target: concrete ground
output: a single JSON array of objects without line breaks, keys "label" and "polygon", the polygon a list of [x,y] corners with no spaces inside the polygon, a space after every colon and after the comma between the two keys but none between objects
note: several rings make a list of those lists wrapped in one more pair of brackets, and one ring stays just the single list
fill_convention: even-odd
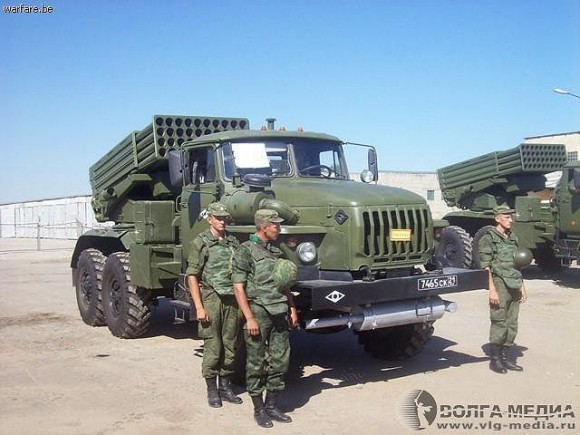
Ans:
[{"label": "concrete ground", "polygon": [[[534,265],[525,270],[530,300],[520,308],[520,330],[515,350],[526,371],[499,375],[488,370],[487,346],[488,316],[486,291],[482,290],[447,296],[458,303],[459,309],[435,323],[435,334],[421,354],[408,361],[383,361],[371,359],[357,343],[356,337],[349,331],[328,335],[306,334],[300,330],[292,335],[293,355],[287,390],[281,398],[281,407],[293,416],[293,424],[276,424],[271,433],[290,434],[413,433],[421,423],[427,427],[422,433],[580,434],[580,336],[578,324],[580,308],[580,268],[576,267],[554,276],[545,276]],[[113,337],[106,327],[95,328],[85,325],[78,315],[69,264],[74,241],[42,240],[40,251],[36,251],[36,240],[0,239],[0,434],[246,434],[261,431],[253,422],[251,401],[241,387],[242,405],[225,404],[221,409],[210,409],[205,402],[205,388],[200,372],[202,343],[191,324],[172,325],[172,311],[162,302],[156,311],[150,334],[141,339],[123,340]],[[402,410],[416,410],[413,401],[419,395],[421,405],[430,405],[422,422]]]}]

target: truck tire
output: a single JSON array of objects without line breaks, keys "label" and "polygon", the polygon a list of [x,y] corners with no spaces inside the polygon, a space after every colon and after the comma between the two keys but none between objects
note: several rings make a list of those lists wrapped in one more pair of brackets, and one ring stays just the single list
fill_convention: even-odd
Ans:
[{"label": "truck tire", "polygon": [[375,358],[389,360],[401,360],[413,357],[422,351],[425,345],[431,337],[434,331],[433,322],[426,322],[396,326],[388,328],[365,331],[358,332],[358,339],[360,344],[362,344],[366,352],[370,354]]},{"label": "truck tire", "polygon": [[435,257],[437,262],[443,267],[470,268],[472,261],[472,247],[471,238],[465,230],[457,226],[450,226],[443,229],[440,240],[435,250]]},{"label": "truck tire", "polygon": [[479,242],[483,235],[486,234],[489,229],[494,227],[491,225],[487,225],[477,230],[473,238],[472,245],[472,269],[481,269],[480,263],[479,248]]},{"label": "truck tire", "polygon": [[106,258],[101,252],[95,249],[90,248],[82,251],[78,259],[77,266],[77,276],[75,285],[77,305],[82,319],[87,325],[94,326],[103,326],[106,324],[103,310],[102,293],[102,279],[103,269]]},{"label": "truck tire", "polygon": [[113,335],[122,338],[136,338],[142,336],[149,328],[151,317],[151,296],[149,290],[132,286],[130,278],[129,252],[117,252],[110,255],[105,262],[102,281],[103,304],[106,321],[109,329]]}]

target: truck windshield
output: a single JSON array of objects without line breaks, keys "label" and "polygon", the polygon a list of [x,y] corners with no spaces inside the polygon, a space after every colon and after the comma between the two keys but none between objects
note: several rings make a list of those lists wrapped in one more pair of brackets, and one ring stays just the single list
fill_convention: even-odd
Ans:
[{"label": "truck windshield", "polygon": [[[276,177],[297,175],[303,177],[315,177],[348,179],[348,173],[341,144],[336,142],[302,139],[292,139],[287,141],[277,140],[270,140],[248,143],[237,142],[222,144],[221,150],[224,167],[224,172],[226,179],[232,179],[234,172],[234,162],[238,172],[241,176],[250,173],[260,173]],[[253,158],[249,159],[245,156],[236,158],[236,153],[242,153],[246,145]],[[255,162],[255,167],[249,167],[248,160]]]}]

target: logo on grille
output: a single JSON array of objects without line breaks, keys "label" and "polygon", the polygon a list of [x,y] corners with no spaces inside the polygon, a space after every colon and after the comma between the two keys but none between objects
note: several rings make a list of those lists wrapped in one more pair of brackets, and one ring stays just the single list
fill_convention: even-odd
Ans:
[{"label": "logo on grille", "polygon": [[335,290],[327,295],[328,296],[325,296],[326,299],[334,303],[336,303],[346,296],[345,295]]}]

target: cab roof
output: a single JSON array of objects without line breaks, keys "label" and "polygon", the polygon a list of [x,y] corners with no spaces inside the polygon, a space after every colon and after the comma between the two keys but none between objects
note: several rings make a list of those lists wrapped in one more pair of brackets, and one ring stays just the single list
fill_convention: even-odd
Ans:
[{"label": "cab roof", "polygon": [[200,136],[200,137],[187,141],[183,146],[192,146],[205,143],[224,142],[246,139],[250,140],[259,139],[302,139],[323,140],[335,142],[342,142],[338,137],[322,133],[309,132],[285,130],[286,131],[274,130],[236,130],[232,131],[227,131]]}]

